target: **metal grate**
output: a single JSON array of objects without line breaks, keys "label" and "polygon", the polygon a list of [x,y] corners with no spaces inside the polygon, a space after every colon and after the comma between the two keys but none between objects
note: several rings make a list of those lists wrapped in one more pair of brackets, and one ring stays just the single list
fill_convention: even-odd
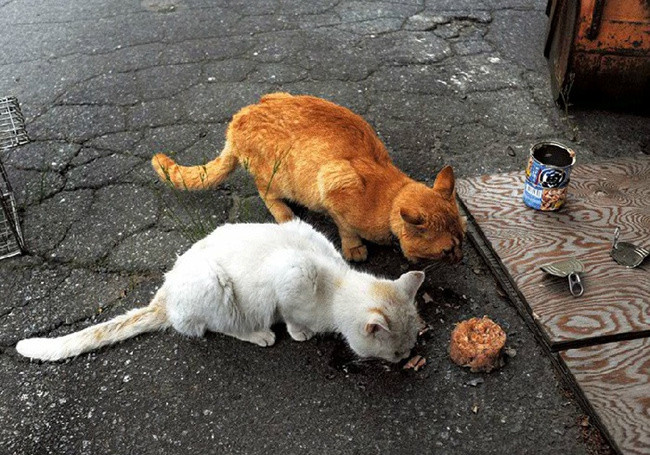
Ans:
[{"label": "metal grate", "polygon": [[[25,251],[25,244],[19,221],[15,200],[4,166],[0,163],[0,205],[2,209],[0,213],[0,259],[6,258],[20,254]],[[16,98],[12,97],[0,98],[0,151],[5,151],[23,144],[30,142],[24,126],[24,118]]]},{"label": "metal grate", "polygon": [[0,98],[0,149],[4,150],[25,144],[29,141],[24,125],[24,118],[19,106],[17,99],[13,97]]},{"label": "metal grate", "polygon": [[2,207],[0,214],[0,259],[2,259],[20,254],[25,248],[24,240],[20,226],[13,192],[9,183],[4,166],[0,162],[0,204]]}]

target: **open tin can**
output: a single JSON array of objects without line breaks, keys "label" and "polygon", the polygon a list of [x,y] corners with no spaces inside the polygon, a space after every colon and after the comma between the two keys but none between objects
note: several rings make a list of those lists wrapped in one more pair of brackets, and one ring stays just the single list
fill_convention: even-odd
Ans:
[{"label": "open tin can", "polygon": [[565,202],[572,167],[575,163],[575,152],[570,148],[558,142],[552,141],[543,141],[535,144],[531,147],[529,160],[526,169],[526,176],[524,187],[523,201],[528,206],[534,209],[544,211],[551,211],[558,210]]}]

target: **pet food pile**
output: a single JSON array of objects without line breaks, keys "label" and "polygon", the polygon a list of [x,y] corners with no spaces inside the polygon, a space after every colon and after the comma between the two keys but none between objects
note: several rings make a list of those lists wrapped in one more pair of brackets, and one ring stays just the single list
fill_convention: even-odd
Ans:
[{"label": "pet food pile", "polygon": [[506,342],[506,335],[500,326],[486,316],[482,318],[474,318],[458,323],[451,335],[450,350],[450,357],[458,365],[469,367],[471,372],[489,372],[503,365],[501,354]]}]

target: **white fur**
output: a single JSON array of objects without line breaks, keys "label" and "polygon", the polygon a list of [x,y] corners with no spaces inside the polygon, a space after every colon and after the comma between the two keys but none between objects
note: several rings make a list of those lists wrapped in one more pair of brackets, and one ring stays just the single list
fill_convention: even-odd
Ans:
[{"label": "white fur", "polygon": [[[206,330],[222,333],[263,346],[274,345],[275,335],[270,328],[276,321],[284,321],[291,336],[298,341],[304,341],[321,332],[341,332],[356,353],[363,357],[379,357],[393,362],[406,357],[415,343],[418,327],[414,297],[424,278],[423,272],[409,272],[395,281],[381,279],[352,269],[328,240],[306,223],[295,220],[284,224],[228,224],[218,228],[179,257],[150,305],[96,326],[56,339],[37,338],[20,341],[15,349],[24,356],[46,360],[55,360],[72,356],[146,332],[171,326],[181,333],[191,336],[202,336]],[[378,283],[390,288],[390,299],[375,290]]]},{"label": "white fur", "polygon": [[137,335],[141,333],[165,328],[169,326],[164,313],[164,308],[156,305],[154,300],[150,306],[132,310],[107,322],[96,325],[68,335],[52,339],[44,338],[34,338],[23,340],[18,342],[16,349],[22,356],[52,361],[74,356],[107,345],[112,344]]}]

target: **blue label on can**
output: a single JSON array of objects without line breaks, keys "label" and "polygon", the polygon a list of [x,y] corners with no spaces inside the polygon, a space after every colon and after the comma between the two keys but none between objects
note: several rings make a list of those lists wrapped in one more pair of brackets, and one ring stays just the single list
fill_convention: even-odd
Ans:
[{"label": "blue label on can", "polygon": [[570,167],[565,168],[551,167],[547,167],[541,163],[533,159],[531,160],[527,174],[527,180],[533,185],[545,188],[559,188],[565,186],[568,182],[570,174]]},{"label": "blue label on can", "polygon": [[559,209],[563,204],[566,198],[568,184],[568,180],[562,188],[546,188],[540,185],[534,185],[527,179],[524,184],[524,189],[523,200],[526,205],[536,210],[551,211]]}]

